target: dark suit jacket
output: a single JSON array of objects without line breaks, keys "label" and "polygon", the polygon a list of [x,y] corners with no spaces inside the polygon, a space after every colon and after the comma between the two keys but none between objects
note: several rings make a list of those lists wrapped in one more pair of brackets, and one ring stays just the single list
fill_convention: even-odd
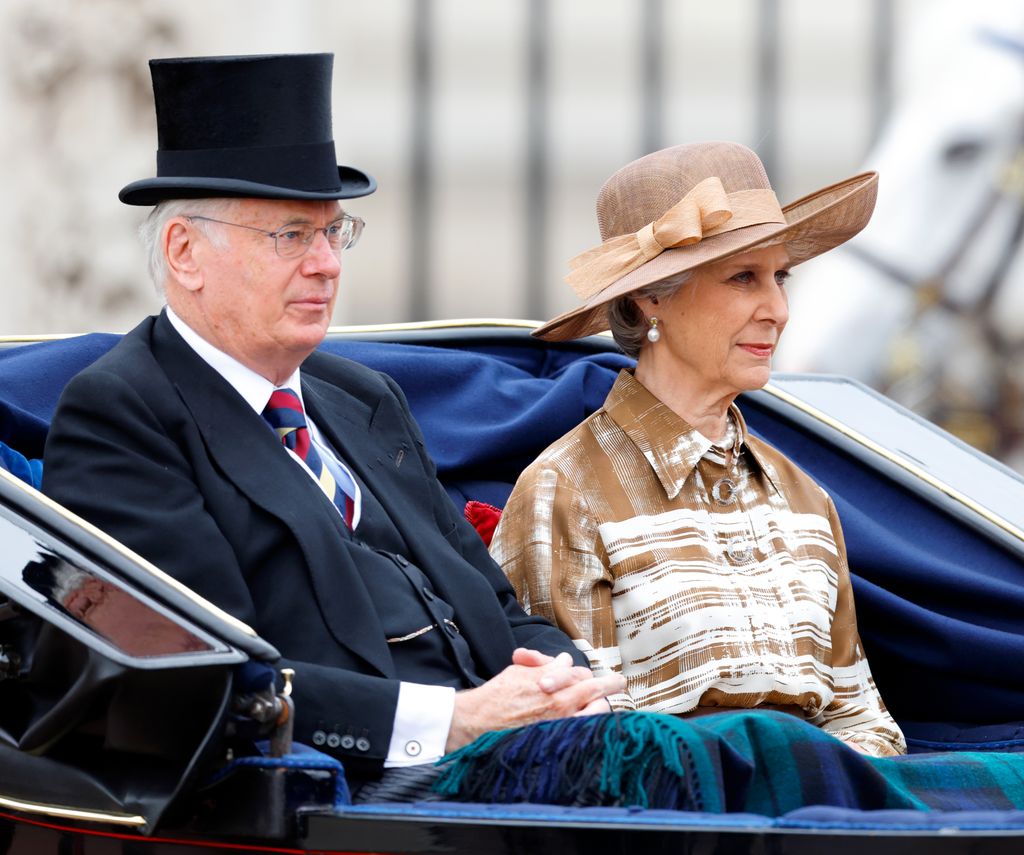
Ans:
[{"label": "dark suit jacket", "polygon": [[[144,321],[111,351],[71,381],[61,397],[46,444],[43,490],[222,608],[246,622],[284,654],[283,664],[295,668],[296,738],[307,743],[318,726],[354,736],[365,750],[338,748],[332,752],[372,774],[387,754],[399,686],[378,616],[351,558],[342,547],[337,515],[313,481],[286,455],[259,415],[181,339],[164,315]],[[507,666],[515,646],[530,646],[551,654],[566,650],[584,662],[567,637],[542,619],[524,614],[505,578],[476,534],[446,496],[401,392],[391,378],[339,357],[315,352],[302,366],[304,402],[313,419],[345,460],[376,495],[411,548],[411,558],[429,578],[436,592],[451,604],[483,678],[489,678]]]}]

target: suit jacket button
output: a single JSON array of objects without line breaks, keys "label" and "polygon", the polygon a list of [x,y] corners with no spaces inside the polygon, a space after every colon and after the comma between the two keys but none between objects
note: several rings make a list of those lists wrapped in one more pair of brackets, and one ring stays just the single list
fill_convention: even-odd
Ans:
[{"label": "suit jacket button", "polygon": [[415,757],[420,755],[422,751],[422,746],[417,740],[409,740],[405,745],[404,749],[406,754],[411,757]]},{"label": "suit jacket button", "polygon": [[351,734],[347,734],[341,737],[340,744],[343,749],[348,750],[352,749],[356,742],[355,738]]},{"label": "suit jacket button", "polygon": [[367,752],[370,748],[370,741],[365,737],[361,737],[355,741],[355,747],[361,752]]},{"label": "suit jacket button", "polygon": [[315,730],[312,735],[312,741],[315,746],[322,746],[326,744],[327,740],[327,734],[322,730]]},{"label": "suit jacket button", "polygon": [[336,732],[332,732],[326,736],[326,743],[328,747],[333,748],[337,748],[342,743],[342,739]]}]

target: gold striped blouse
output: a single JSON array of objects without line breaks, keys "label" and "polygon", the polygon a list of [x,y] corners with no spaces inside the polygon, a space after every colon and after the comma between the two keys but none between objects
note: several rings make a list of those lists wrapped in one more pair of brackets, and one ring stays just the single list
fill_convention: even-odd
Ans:
[{"label": "gold striped blouse", "polygon": [[708,707],[796,706],[811,723],[880,757],[906,752],[904,739],[877,692],[860,642],[841,526],[831,499],[811,478],[774,448],[748,435],[738,408],[730,410],[738,428],[732,464],[625,370],[619,375],[602,408],[545,451],[518,479],[490,547],[527,610],[556,622],[587,655],[594,671],[620,671],[627,679],[627,692],[612,698],[613,707],[681,714]]}]

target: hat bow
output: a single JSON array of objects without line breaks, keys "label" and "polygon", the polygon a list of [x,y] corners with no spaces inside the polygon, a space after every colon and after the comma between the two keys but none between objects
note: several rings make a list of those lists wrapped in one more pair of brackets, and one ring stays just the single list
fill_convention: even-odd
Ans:
[{"label": "hat bow", "polygon": [[720,178],[713,176],[700,181],[683,198],[660,217],[634,233],[611,238],[600,245],[576,256],[568,262],[571,270],[566,279],[579,297],[585,300],[594,296],[616,281],[668,249],[690,246],[707,237],[751,225],[766,223],[785,224],[785,219],[774,193],[769,189],[744,190],[726,194]]}]

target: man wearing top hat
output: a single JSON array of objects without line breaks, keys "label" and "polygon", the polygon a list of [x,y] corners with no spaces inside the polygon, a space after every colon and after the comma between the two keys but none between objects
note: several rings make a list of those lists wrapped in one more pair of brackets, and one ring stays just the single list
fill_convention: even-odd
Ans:
[{"label": "man wearing top hat", "polygon": [[258,631],[295,671],[296,737],[341,757],[357,781],[378,778],[382,769],[421,766],[490,729],[607,708],[603,697],[621,687],[620,677],[594,678],[567,637],[544,620],[524,614],[502,572],[442,490],[404,397],[392,379],[339,357],[313,352],[325,336],[337,294],[341,251],[356,243],[364,223],[339,203],[374,192],[373,178],[336,162],[330,111],[331,54],[155,60],[151,62],[158,126],[157,177],[128,184],[119,195],[126,204],[156,206],[143,228],[153,279],[166,297],[166,309],[129,332],[114,349],[71,381],[60,400],[46,446],[43,490]]}]

